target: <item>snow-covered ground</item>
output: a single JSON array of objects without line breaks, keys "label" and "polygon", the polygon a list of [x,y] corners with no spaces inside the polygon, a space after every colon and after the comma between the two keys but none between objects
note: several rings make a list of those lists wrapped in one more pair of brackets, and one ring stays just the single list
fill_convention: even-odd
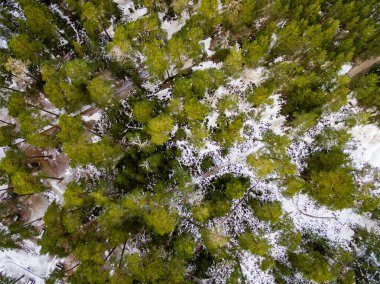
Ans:
[{"label": "snow-covered ground", "polygon": [[6,40],[2,38],[0,38],[0,48],[7,48],[8,45]]},{"label": "snow-covered ground", "polygon": [[86,122],[95,121],[99,121],[101,119],[102,115],[101,111],[96,111],[95,113],[88,115],[84,115],[82,116],[82,120]]},{"label": "snow-covered ground", "polygon": [[127,20],[128,21],[134,21],[145,15],[148,11],[147,8],[144,7],[136,9],[135,5],[134,5],[133,1],[129,0],[113,0],[114,2],[118,4],[123,13],[123,15]]},{"label": "snow-covered ground", "polygon": [[344,75],[346,74],[352,69],[353,65],[352,63],[347,63],[343,65],[342,66],[340,71],[339,69],[338,75]]},{"label": "snow-covered ground", "polygon": [[199,43],[203,45],[204,49],[204,50],[209,57],[213,55],[215,52],[210,49],[211,45],[211,39],[212,41],[211,37],[207,37],[209,38],[200,41]]},{"label": "snow-covered ground", "polygon": [[216,63],[212,61],[204,61],[206,62],[201,62],[201,63],[193,67],[192,68],[193,71],[209,69],[213,68],[216,69],[220,69],[222,67],[222,63]]},{"label": "snow-covered ground", "polygon": [[355,213],[352,209],[336,210],[330,210],[325,207],[318,205],[305,194],[298,194],[292,199],[282,198],[281,202],[284,210],[291,216],[296,228],[302,231],[309,230],[321,236],[326,237],[333,242],[339,243],[347,247],[348,243],[352,240],[354,233],[353,229],[355,225],[364,227],[368,229],[375,229],[377,225],[376,222],[370,220],[366,217]]},{"label": "snow-covered ground", "polygon": [[270,274],[267,272],[263,271],[260,267],[260,261],[259,257],[255,256],[248,252],[245,252],[241,258],[241,269],[248,282],[247,283],[267,284],[271,284],[275,283],[274,277]]},{"label": "snow-covered ground", "polygon": [[353,161],[359,165],[364,163],[368,163],[372,166],[380,168],[380,128],[372,124],[366,125],[358,125],[351,129],[352,139],[355,141],[356,149],[350,152]]},{"label": "snow-covered ground", "polygon": [[166,31],[168,39],[170,39],[173,35],[175,33],[182,29],[186,22],[189,18],[189,16],[187,13],[183,12],[179,18],[180,19],[170,20],[172,21],[167,20],[163,20],[164,14],[165,13],[159,13],[160,18],[161,22],[161,28]]},{"label": "snow-covered ground", "polygon": [[28,280],[34,280],[36,284],[44,284],[45,280],[48,276],[55,268],[59,260],[58,258],[40,254],[40,247],[31,241],[25,240],[23,245],[23,249],[15,249],[11,250],[9,249],[0,251],[0,270],[8,276],[12,277],[17,279],[23,275],[25,276],[17,283],[29,283]]}]

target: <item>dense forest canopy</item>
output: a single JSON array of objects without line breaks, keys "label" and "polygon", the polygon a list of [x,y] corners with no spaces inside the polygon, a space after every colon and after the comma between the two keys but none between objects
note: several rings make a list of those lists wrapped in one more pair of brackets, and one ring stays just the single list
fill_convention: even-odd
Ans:
[{"label": "dense forest canopy", "polygon": [[[375,0],[113,0],[0,0],[0,198],[0,283],[28,280],[28,272],[11,269],[3,257],[37,248],[36,255],[53,260],[47,271],[30,274],[39,283],[346,283],[380,283],[380,163],[354,154],[358,145],[354,134],[364,129],[377,129],[380,124],[379,75],[380,54],[379,3]],[[15,260],[21,268],[23,259]]]}]

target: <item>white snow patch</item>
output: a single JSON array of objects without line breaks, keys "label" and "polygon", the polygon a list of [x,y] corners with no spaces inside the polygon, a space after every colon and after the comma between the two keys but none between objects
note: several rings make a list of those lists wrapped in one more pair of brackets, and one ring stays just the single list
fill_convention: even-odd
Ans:
[{"label": "white snow patch", "polygon": [[7,48],[8,46],[7,41],[5,39],[1,38],[0,39],[0,48]]},{"label": "white snow patch", "polygon": [[205,61],[196,66],[192,67],[192,69],[193,71],[209,69],[213,68],[217,69],[221,69],[221,68],[223,64],[221,63],[216,63],[212,61]]},{"label": "white snow patch", "polygon": [[207,127],[208,129],[215,128],[217,128],[217,119],[219,115],[220,114],[216,111],[211,112],[207,117],[206,115]]},{"label": "white snow patch", "polygon": [[357,148],[350,153],[353,160],[356,164],[368,163],[373,166],[380,168],[380,128],[371,124],[366,125],[358,125],[351,129],[352,138]]},{"label": "white snow patch", "polygon": [[6,156],[5,151],[6,147],[0,147],[0,160],[4,158]]},{"label": "white snow patch", "polygon": [[99,142],[102,138],[96,135],[93,135],[91,138],[91,142],[94,143],[95,143]]},{"label": "white snow patch", "polygon": [[242,90],[246,89],[249,85],[254,84],[258,87],[266,78],[266,68],[262,67],[258,67],[260,68],[250,69],[244,69],[240,78],[230,81],[229,85],[238,89]]},{"label": "white snow patch", "polygon": [[355,213],[352,209],[336,210],[331,210],[325,207],[318,206],[314,201],[310,199],[308,195],[300,194],[292,199],[282,198],[281,200],[283,209],[291,216],[296,228],[302,231],[308,229],[319,235],[327,237],[331,241],[340,243],[344,245],[351,241],[354,234],[353,228],[357,225],[371,229],[377,226],[376,222]]},{"label": "white snow patch", "polygon": [[207,39],[199,41],[199,44],[203,44],[204,50],[207,54],[208,56],[212,56],[215,52],[211,50],[210,51],[211,41],[212,40],[211,37],[208,37]]},{"label": "white snow patch", "polygon": [[145,81],[142,85],[143,88],[153,93],[158,89],[159,89],[159,84],[157,83],[153,83],[147,80],[148,81]]},{"label": "white snow patch", "polygon": [[59,204],[63,204],[64,203],[64,199],[63,195],[66,189],[68,183],[72,181],[73,179],[74,174],[74,170],[71,168],[67,168],[64,173],[62,177],[63,177],[63,181],[53,180],[48,180],[49,183],[51,187],[51,191],[45,193],[48,196],[50,200],[51,199],[59,203]]},{"label": "white snow patch", "polygon": [[[183,12],[180,17],[181,18],[171,21],[163,21],[161,20],[161,28],[166,31],[168,39],[171,39],[174,33],[175,33],[182,29],[186,22],[189,17],[187,13]],[[163,13],[159,13],[161,19],[163,18]]]},{"label": "white snow patch", "polygon": [[287,22],[287,20],[283,20],[279,22],[276,26],[281,29],[284,27]]},{"label": "white snow patch", "polygon": [[49,183],[54,194],[55,200],[61,204],[63,204],[64,199],[63,196],[64,193],[66,189],[66,185],[64,185],[60,182],[56,180],[51,180]]},{"label": "white snow patch", "polygon": [[265,16],[255,21],[254,24],[255,28],[258,30],[262,27],[265,22],[267,22],[268,19],[269,18]]},{"label": "white snow patch", "polygon": [[262,270],[259,265],[259,257],[251,254],[247,252],[245,252],[241,258],[242,259],[241,264],[241,268],[242,272],[247,279],[247,283],[264,284],[271,284],[276,282],[273,277],[274,276],[269,274],[269,273]]},{"label": "white snow patch", "polygon": [[269,49],[272,49],[275,45],[277,43],[278,37],[276,34],[277,33],[273,33],[270,40]]},{"label": "white snow patch", "polygon": [[206,101],[214,108],[218,107],[217,106],[218,100],[222,98],[224,96],[228,94],[229,94],[229,92],[226,87],[222,86],[220,86],[213,94],[211,93],[206,93],[205,98]]},{"label": "white snow patch", "polygon": [[101,112],[98,111],[96,112],[91,115],[87,116],[88,115],[83,115],[82,118],[82,120],[86,122],[91,121],[98,121],[100,120],[102,116]]},{"label": "white snow patch", "polygon": [[[31,214],[30,212],[30,214],[29,221],[33,221],[39,219],[39,218],[43,218],[50,204],[48,198],[47,198],[41,194],[42,196],[42,201],[37,203],[31,203],[31,206],[29,206]],[[43,223],[42,219],[41,221],[35,222],[33,222],[33,225],[37,226],[42,224]]]},{"label": "white snow patch", "polygon": [[129,16],[128,16],[131,21],[135,21],[140,18],[144,16],[148,11],[147,8],[143,7],[145,8],[141,8],[134,11],[133,13],[129,13]]},{"label": "white snow patch", "polygon": [[[0,119],[7,122],[11,123],[15,123],[15,119],[10,116],[9,117],[8,110],[7,108],[0,108]],[[2,122],[0,122],[0,126],[4,126],[6,125]]]},{"label": "white snow patch", "polygon": [[284,61],[284,60],[283,56],[280,56],[274,59],[274,63],[280,63]]},{"label": "white snow patch", "polygon": [[164,89],[156,93],[154,93],[154,97],[155,95],[158,99],[163,100],[167,100],[171,98],[171,88],[167,88],[165,89]]},{"label": "white snow patch", "polygon": [[111,20],[111,24],[106,30],[107,34],[112,38],[114,37],[114,32],[115,34],[114,30],[113,19]]},{"label": "white snow patch", "polygon": [[353,66],[353,64],[351,63],[348,63],[344,64],[338,72],[338,75],[344,75],[348,73],[350,71]]},{"label": "white snow patch", "polygon": [[[4,158],[5,156],[5,147],[0,147],[0,160]],[[8,187],[8,185],[6,182],[5,184],[1,184],[0,187],[0,189],[4,189]]]},{"label": "white snow patch", "polygon": [[135,21],[143,16],[148,12],[147,8],[144,7],[139,9],[135,9],[135,7],[133,1],[129,0],[113,0],[115,3],[119,5],[119,7],[122,11],[125,18],[130,21]]},{"label": "white snow patch", "polygon": [[58,258],[52,257],[48,255],[40,255],[40,247],[30,241],[24,241],[24,249],[16,249],[12,250],[8,249],[6,250],[0,251],[0,270],[8,276],[15,278],[19,278],[23,275],[25,275],[19,283],[27,283],[28,279],[33,279],[36,284],[44,284],[45,280],[54,269],[59,260]]},{"label": "white snow patch", "polygon": [[270,98],[274,101],[273,105],[269,106],[267,106],[261,115],[260,122],[262,124],[274,131],[274,133],[279,135],[283,134],[283,126],[286,120],[285,116],[280,115],[279,113],[281,109],[281,101],[279,93],[274,95],[270,96]]}]

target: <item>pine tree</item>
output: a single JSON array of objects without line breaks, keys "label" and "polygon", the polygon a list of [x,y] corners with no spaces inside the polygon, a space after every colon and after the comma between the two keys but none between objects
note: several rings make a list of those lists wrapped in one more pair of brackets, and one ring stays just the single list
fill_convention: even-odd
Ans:
[{"label": "pine tree", "polygon": [[134,104],[132,110],[133,108],[134,119],[143,124],[145,124],[153,117],[154,111],[154,103],[153,101],[145,100],[141,100],[143,101],[138,101]]},{"label": "pine tree", "polygon": [[152,119],[148,122],[148,127],[147,131],[151,136],[151,140],[154,144],[159,145],[161,145],[168,141],[170,137],[169,134],[173,127],[174,122],[173,119],[169,116],[162,114],[161,114],[156,117]]},{"label": "pine tree", "polygon": [[19,34],[11,38],[9,42],[9,46],[10,50],[14,53],[15,57],[27,62],[29,61],[35,64],[39,62],[44,53],[44,47],[42,43],[36,40],[31,40],[28,34]]},{"label": "pine tree", "polygon": [[87,87],[89,91],[91,99],[95,102],[98,106],[103,107],[110,105],[113,99],[113,92],[111,86],[111,82],[104,79],[98,78],[93,78]]},{"label": "pine tree", "polygon": [[57,40],[58,36],[57,29],[53,22],[52,17],[47,7],[33,0],[32,1],[20,0],[20,3],[26,18],[26,24],[32,33],[36,35],[41,39],[49,43],[53,43]]},{"label": "pine tree", "polygon": [[233,49],[227,57],[224,62],[223,66],[225,70],[226,74],[236,77],[239,75],[242,70],[243,66],[243,60],[242,51],[237,49]]}]

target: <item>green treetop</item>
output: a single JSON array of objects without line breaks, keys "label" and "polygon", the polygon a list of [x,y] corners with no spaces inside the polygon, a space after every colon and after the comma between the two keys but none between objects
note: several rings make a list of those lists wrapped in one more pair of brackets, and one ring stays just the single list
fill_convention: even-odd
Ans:
[{"label": "green treetop", "polygon": [[161,145],[168,141],[170,137],[169,136],[171,130],[172,130],[174,123],[173,119],[169,116],[164,114],[160,114],[160,115],[152,119],[148,122],[148,127],[147,131],[151,136],[151,140],[154,144],[159,145]]},{"label": "green treetop", "polygon": [[93,78],[87,87],[89,91],[91,99],[99,106],[101,107],[105,107],[111,104],[113,97],[113,92],[111,86],[111,82],[107,80],[100,78]]},{"label": "green treetop", "polygon": [[37,40],[33,40],[26,34],[20,34],[13,37],[12,38],[9,42],[9,47],[14,54],[16,58],[18,58],[24,61],[29,61],[33,63],[36,63],[40,61],[44,51],[44,47],[42,43]]},{"label": "green treetop", "polygon": [[52,17],[47,7],[33,0],[29,1],[30,0],[21,0],[20,3],[25,15],[26,19],[26,24],[33,34],[37,35],[38,37],[47,42],[55,42],[58,37],[57,29],[53,22]]}]

